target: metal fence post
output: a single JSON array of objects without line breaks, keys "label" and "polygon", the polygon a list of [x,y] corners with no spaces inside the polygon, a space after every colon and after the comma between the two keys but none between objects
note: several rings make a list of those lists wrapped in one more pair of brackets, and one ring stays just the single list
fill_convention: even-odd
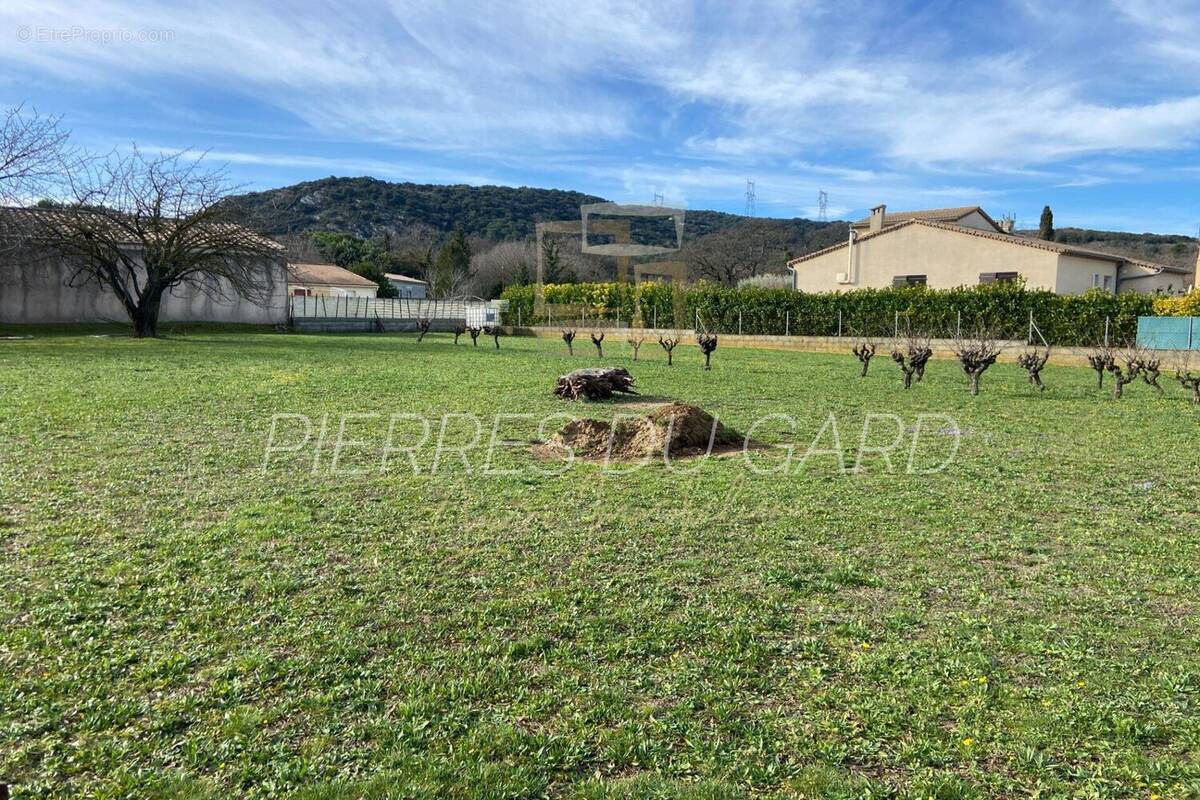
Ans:
[{"label": "metal fence post", "polygon": [[790,336],[790,310],[785,312],[785,336]]},{"label": "metal fence post", "polygon": [[956,338],[961,338],[961,309],[957,310],[956,334]]},{"label": "metal fence post", "polygon": [[653,329],[657,330],[658,326],[657,325],[657,306],[655,306],[653,310]]},{"label": "metal fence post", "polygon": [[899,312],[897,309],[894,313],[894,338],[898,338],[898,331],[899,329],[898,324],[899,316]]},{"label": "metal fence post", "polygon": [[1106,315],[1105,323],[1105,327],[1104,344],[1105,348],[1109,347],[1110,333],[1110,317]]},{"label": "metal fence post", "polygon": [[842,338],[843,318],[843,313],[841,309],[839,309],[838,320],[838,332],[837,334],[838,338]]},{"label": "metal fence post", "polygon": [[1188,349],[1189,351],[1193,349],[1194,337],[1194,332],[1196,317],[1189,317],[1188,338]]},{"label": "metal fence post", "polygon": [[741,336],[743,328],[742,319],[742,313],[743,315],[742,309],[739,308],[738,323],[738,335]]}]

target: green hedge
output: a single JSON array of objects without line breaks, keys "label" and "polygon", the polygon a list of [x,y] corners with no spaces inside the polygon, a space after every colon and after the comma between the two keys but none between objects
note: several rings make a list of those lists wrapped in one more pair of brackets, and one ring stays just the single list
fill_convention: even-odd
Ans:
[{"label": "green hedge", "polygon": [[[1110,322],[1110,341],[1121,342],[1135,338],[1138,317],[1154,315],[1153,296],[1134,294],[1114,295],[1097,290],[1080,295],[1059,295],[1043,290],[1028,290],[1019,284],[1003,283],[947,290],[932,290],[921,287],[853,290],[848,292],[806,293],[784,289],[732,288],[701,282],[684,289],[682,319],[675,320],[672,286],[643,282],[638,291],[643,324],[649,328],[656,319],[658,327],[696,329],[696,312],[705,328],[721,333],[738,333],[754,334],[831,336],[839,333],[839,314],[842,334],[892,335],[899,314],[901,329],[910,324],[913,330],[936,337],[951,336],[957,328],[960,313],[964,332],[984,326],[1003,335],[1024,339],[1030,315],[1051,345],[1089,345],[1103,340],[1107,318]],[[559,310],[553,324],[560,324],[564,313],[576,320],[585,313],[588,319],[603,319],[627,324],[634,316],[635,290],[633,284],[587,283],[545,286],[547,304],[572,308]],[[512,286],[500,295],[510,303],[505,322],[531,324],[534,300],[534,286]]]}]

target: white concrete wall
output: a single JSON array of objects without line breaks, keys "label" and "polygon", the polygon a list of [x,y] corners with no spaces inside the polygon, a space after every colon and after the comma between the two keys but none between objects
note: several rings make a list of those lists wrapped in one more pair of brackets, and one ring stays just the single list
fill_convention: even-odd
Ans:
[{"label": "white concrete wall", "polygon": [[[19,324],[36,324],[102,322],[129,323],[129,318],[120,302],[110,290],[93,282],[78,286],[67,285],[72,271],[62,262],[3,259],[0,263],[0,323]],[[201,291],[178,286],[164,297],[160,320],[166,322],[215,322],[269,324],[286,322],[287,316],[287,288],[285,264],[282,258],[262,264],[263,280],[269,288],[269,297],[260,305],[238,296],[224,283],[222,299],[214,299]]]}]

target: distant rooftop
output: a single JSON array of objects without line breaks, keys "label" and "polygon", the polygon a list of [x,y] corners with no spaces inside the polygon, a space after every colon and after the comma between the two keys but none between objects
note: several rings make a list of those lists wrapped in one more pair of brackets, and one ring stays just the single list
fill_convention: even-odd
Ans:
[{"label": "distant rooftop", "polygon": [[427,285],[427,282],[419,279],[399,274],[391,273],[385,273],[384,277],[393,283],[401,283],[417,285]]},{"label": "distant rooftop", "polygon": [[[959,207],[905,211],[885,211],[883,223],[884,227],[914,220],[953,223],[975,212],[979,213],[995,225],[994,221],[978,206]],[[868,227],[870,222],[870,215],[851,223],[852,227]]]},{"label": "distant rooftop", "polygon": [[326,264],[296,263],[288,263],[289,282],[304,285],[346,286],[354,286],[378,288],[378,284],[339,266]]}]

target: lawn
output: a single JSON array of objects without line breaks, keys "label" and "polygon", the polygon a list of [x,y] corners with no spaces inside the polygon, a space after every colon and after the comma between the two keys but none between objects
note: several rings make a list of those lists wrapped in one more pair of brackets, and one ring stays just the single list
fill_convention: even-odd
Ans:
[{"label": "lawn", "polygon": [[[673,369],[648,343],[635,365],[623,344],[606,347],[606,360],[630,368],[649,399],[695,402],[742,432],[773,413],[754,433],[766,445],[797,445],[790,465],[779,447],[697,462],[614,468],[579,462],[557,475],[527,451],[541,414],[626,414],[638,404],[565,404],[550,394],[556,375],[596,360],[585,338],[569,361],[561,341],[504,338],[501,350],[409,336],[320,336],[203,332],[157,341],[71,336],[0,341],[0,772],[18,797],[812,797],[1192,797],[1200,795],[1200,466],[1200,413],[1172,381],[1162,399],[1140,381],[1118,403],[1089,370],[1049,366],[1040,396],[1012,364],[994,367],[973,399],[956,364],[938,360],[907,394],[895,365],[881,355],[863,380],[853,356],[719,349],[707,374],[694,344],[680,345]],[[485,451],[496,413],[535,415],[503,420],[490,474],[473,450],[470,469],[450,450],[432,475],[433,447],[394,453],[385,470],[379,456],[393,412],[429,416],[435,440],[446,413],[480,417]],[[799,462],[815,437],[832,450],[831,413],[851,468],[868,414],[878,414],[868,444],[912,433],[933,412],[953,418],[927,425],[909,472],[907,439],[890,460],[869,454],[855,473],[826,451]],[[264,458],[274,414],[306,414],[323,451],[284,449],[302,441],[299,417],[277,419],[276,452]],[[447,418],[447,443],[473,439],[471,417]],[[383,415],[349,418],[336,471],[331,446],[345,413]],[[420,422],[401,417],[394,436],[416,441]]]}]

